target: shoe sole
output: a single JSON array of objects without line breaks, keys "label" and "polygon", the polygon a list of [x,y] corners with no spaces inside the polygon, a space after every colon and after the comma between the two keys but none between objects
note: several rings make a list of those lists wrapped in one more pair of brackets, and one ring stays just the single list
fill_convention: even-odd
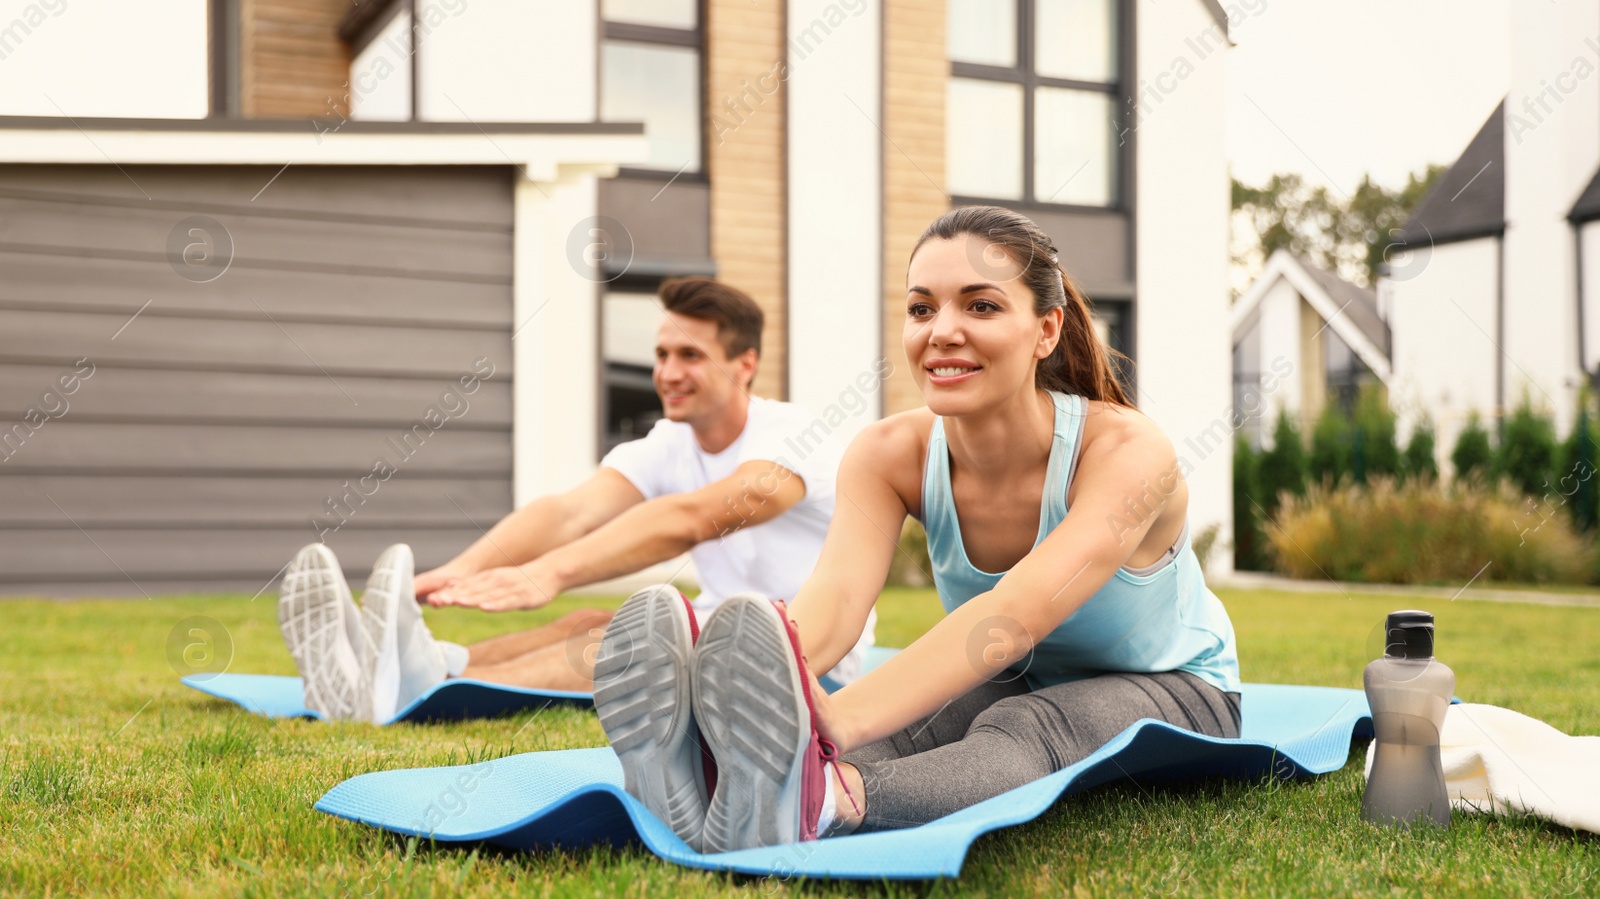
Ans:
[{"label": "shoe sole", "polygon": [[625,789],[697,851],[706,808],[700,770],[702,757],[695,733],[688,673],[694,646],[686,602],[675,590],[650,589],[635,594],[621,606],[607,627],[595,662],[594,701],[600,723],[623,767]]},{"label": "shoe sole", "polygon": [[703,839],[706,852],[723,852],[799,841],[802,768],[797,764],[811,743],[809,712],[782,613],[767,600],[732,597],[716,610],[703,628],[691,670],[695,717],[717,763],[718,785],[707,810]]},{"label": "shoe sole", "polygon": [[280,628],[303,679],[305,706],[328,719],[370,719],[370,696],[361,683],[361,659],[350,646],[344,616],[355,608],[334,553],[317,543],[300,550],[286,572],[278,608]]},{"label": "shoe sole", "polygon": [[[414,568],[414,561],[409,545],[397,544],[385,549],[376,562],[362,599],[363,628],[372,644],[364,658],[365,677],[372,691],[373,707],[370,713],[374,721],[388,721],[398,712],[396,699],[400,689],[400,664],[398,642],[398,604],[403,598],[414,601],[414,593],[406,597]],[[381,697],[391,697],[386,702]]]}]

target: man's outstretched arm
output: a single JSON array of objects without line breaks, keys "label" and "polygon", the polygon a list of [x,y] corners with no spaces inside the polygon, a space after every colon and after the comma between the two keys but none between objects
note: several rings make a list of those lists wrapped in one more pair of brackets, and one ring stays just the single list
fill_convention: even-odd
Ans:
[{"label": "man's outstretched arm", "polygon": [[602,467],[581,485],[567,492],[540,497],[507,515],[470,546],[444,565],[416,576],[415,594],[425,600],[452,582],[458,582],[488,570],[523,565],[589,534],[628,509],[644,502],[644,497],[630,481],[616,470]]},{"label": "man's outstretched arm", "polygon": [[769,521],[793,507],[806,495],[802,477],[770,461],[751,461],[740,466],[731,476],[694,491],[659,497],[636,505],[578,539],[549,551],[524,565],[487,570],[433,596],[433,604],[470,606],[492,611],[535,608],[545,604],[562,590],[625,575],[673,558],[703,542]]}]

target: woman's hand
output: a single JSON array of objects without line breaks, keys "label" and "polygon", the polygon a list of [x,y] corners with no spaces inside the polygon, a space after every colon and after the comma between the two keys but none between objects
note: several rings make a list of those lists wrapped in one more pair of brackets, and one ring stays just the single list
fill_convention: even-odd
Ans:
[{"label": "woman's hand", "polygon": [[847,725],[841,709],[835,698],[824,689],[817,678],[808,669],[802,672],[803,677],[808,681],[812,692],[813,724],[820,737],[834,744],[840,755],[857,747],[851,728]]},{"label": "woman's hand", "polygon": [[562,585],[546,566],[537,561],[519,567],[505,567],[490,569],[450,583],[429,596],[428,601],[431,605],[472,607],[491,612],[535,609],[547,604],[561,591]]}]

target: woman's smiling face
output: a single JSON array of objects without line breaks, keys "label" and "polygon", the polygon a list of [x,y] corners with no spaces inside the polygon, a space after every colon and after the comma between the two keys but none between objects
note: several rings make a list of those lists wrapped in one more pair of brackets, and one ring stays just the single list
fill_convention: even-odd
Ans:
[{"label": "woman's smiling face", "polygon": [[1024,268],[991,243],[971,234],[951,239],[930,239],[915,252],[909,267],[903,344],[912,373],[930,409],[938,415],[961,415],[991,407],[1023,389],[1032,387],[1036,360],[1048,354],[1059,334],[1059,313],[1042,318],[1035,313],[1035,296],[1020,277]]}]

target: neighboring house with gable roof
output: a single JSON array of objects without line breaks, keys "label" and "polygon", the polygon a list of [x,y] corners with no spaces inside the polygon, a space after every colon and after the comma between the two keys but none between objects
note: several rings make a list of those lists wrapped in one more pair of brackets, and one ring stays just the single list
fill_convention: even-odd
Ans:
[{"label": "neighboring house with gable roof", "polygon": [[1240,432],[1258,449],[1271,432],[1279,412],[1293,416],[1306,431],[1330,401],[1350,410],[1361,387],[1370,384],[1387,385],[1391,375],[1389,327],[1380,315],[1374,293],[1315,266],[1283,249],[1271,255],[1261,273],[1230,311],[1230,327],[1233,338],[1234,401],[1241,414]]},{"label": "neighboring house with gable roof", "polygon": [[1425,414],[1436,423],[1440,470],[1448,472],[1448,454],[1468,417],[1475,412],[1490,425],[1525,397],[1554,416],[1559,433],[1569,430],[1581,390],[1600,369],[1600,222],[1600,80],[1596,78],[1600,7],[1575,5],[1521,10],[1511,20],[1511,68],[1508,94],[1402,229],[1378,290],[1379,308],[1392,333],[1390,398],[1399,414],[1402,439]]}]

